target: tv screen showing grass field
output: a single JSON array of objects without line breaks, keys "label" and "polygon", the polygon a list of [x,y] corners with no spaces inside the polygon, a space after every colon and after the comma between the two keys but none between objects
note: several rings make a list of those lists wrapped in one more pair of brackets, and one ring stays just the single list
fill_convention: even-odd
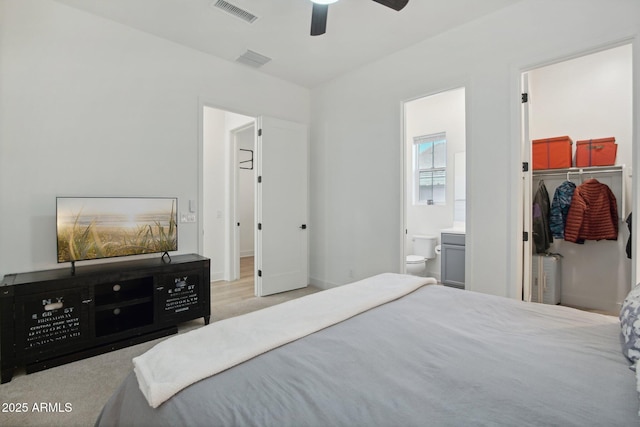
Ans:
[{"label": "tv screen showing grass field", "polygon": [[57,202],[57,257],[59,263],[65,262],[154,253],[162,253],[177,250],[177,198],[120,198],[58,197]]}]

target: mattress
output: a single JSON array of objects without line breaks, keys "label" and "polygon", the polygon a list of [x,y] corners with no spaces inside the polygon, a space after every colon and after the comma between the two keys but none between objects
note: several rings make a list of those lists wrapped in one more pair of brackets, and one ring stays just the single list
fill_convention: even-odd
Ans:
[{"label": "mattress", "polygon": [[[430,284],[396,300],[377,307],[265,353],[185,388],[154,410],[141,393],[134,373],[130,374],[105,406],[95,425],[158,426],[452,426],[550,426],[626,426],[639,424],[635,377],[621,351],[619,326],[617,318],[556,306],[524,302]],[[214,354],[223,342],[202,342]]]}]

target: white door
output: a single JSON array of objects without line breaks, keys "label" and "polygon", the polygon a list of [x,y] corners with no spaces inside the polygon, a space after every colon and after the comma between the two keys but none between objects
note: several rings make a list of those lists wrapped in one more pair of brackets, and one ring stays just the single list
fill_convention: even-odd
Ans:
[{"label": "white door", "polygon": [[308,282],[308,133],[306,125],[290,122],[268,117],[259,117],[257,124],[257,139],[256,156],[257,175],[256,220],[255,293],[258,297],[305,287]]}]

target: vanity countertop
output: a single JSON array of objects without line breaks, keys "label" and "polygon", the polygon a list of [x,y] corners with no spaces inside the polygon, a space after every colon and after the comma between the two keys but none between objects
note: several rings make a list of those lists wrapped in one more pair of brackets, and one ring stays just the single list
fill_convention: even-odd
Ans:
[{"label": "vanity countertop", "polygon": [[453,227],[441,230],[441,233],[462,234],[466,234],[466,231],[464,226],[455,226],[457,227]]}]

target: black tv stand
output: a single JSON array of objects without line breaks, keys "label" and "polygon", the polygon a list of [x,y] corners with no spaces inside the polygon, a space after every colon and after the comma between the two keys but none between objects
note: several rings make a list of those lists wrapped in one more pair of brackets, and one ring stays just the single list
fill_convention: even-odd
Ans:
[{"label": "black tv stand", "polygon": [[76,269],[73,262],[71,271],[66,268],[6,275],[0,287],[0,358],[1,384],[11,381],[15,367],[24,366],[27,374],[146,341],[176,333],[177,324],[202,317],[207,325],[210,319],[210,260],[200,255],[175,255],[168,264],[163,257],[81,266]]}]

